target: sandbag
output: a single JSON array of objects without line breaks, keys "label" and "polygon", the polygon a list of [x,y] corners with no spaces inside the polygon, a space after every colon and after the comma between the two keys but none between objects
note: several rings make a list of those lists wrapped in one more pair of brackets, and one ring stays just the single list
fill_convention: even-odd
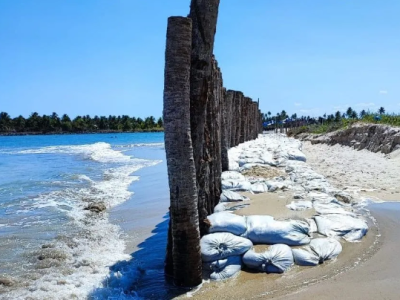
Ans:
[{"label": "sandbag", "polygon": [[251,188],[251,184],[249,181],[245,180],[242,180],[231,179],[227,180],[222,180],[221,185],[223,190],[230,190],[245,191],[249,191]]},{"label": "sandbag", "polygon": [[272,273],[284,273],[287,269],[293,265],[293,257],[291,249],[289,246],[282,244],[277,244],[269,247],[265,252],[261,253],[257,253],[253,250],[250,250],[245,253],[242,259],[244,264],[248,267],[252,269],[256,269],[263,272]]},{"label": "sandbag", "polygon": [[253,184],[252,183],[250,191],[254,193],[263,193],[268,192],[269,189],[267,184],[263,182],[258,182]]},{"label": "sandbag", "polygon": [[314,191],[309,193],[308,196],[313,201],[320,203],[335,203],[341,205],[341,203],[334,197],[328,194]]},{"label": "sandbag", "polygon": [[245,201],[249,200],[249,198],[238,193],[233,191],[227,190],[223,190],[220,197],[220,202],[232,202]]},{"label": "sandbag", "polygon": [[236,235],[241,235],[246,232],[247,226],[245,217],[233,214],[228,212],[223,211],[221,212],[217,212],[207,216],[207,224],[209,224],[209,233],[220,232],[228,232],[232,233]]},{"label": "sandbag", "polygon": [[220,203],[214,207],[214,213],[221,212],[228,210],[228,208],[227,203],[223,202],[221,203]]},{"label": "sandbag", "polygon": [[241,256],[230,256],[225,259],[209,262],[203,263],[203,271],[207,277],[214,281],[219,281],[234,277],[236,275],[241,271],[242,260]]},{"label": "sandbag", "polygon": [[304,221],[295,220],[281,221],[274,220],[273,217],[265,215],[256,215],[246,217],[247,223],[247,233],[244,235],[254,243],[263,244],[284,244],[293,246],[309,244],[310,240],[309,233],[309,224]]},{"label": "sandbag", "polygon": [[250,157],[252,158],[245,158],[239,159],[238,164],[239,162],[239,167],[241,167],[245,165],[250,163],[251,164],[264,164],[264,161],[260,158],[254,157]]},{"label": "sandbag", "polygon": [[324,215],[314,216],[317,226],[319,233],[329,237],[332,236],[342,236],[346,240],[350,242],[356,241],[362,238],[366,234],[368,230],[368,226],[366,222],[359,218],[350,215],[336,214],[328,214]]},{"label": "sandbag", "polygon": [[352,212],[348,211],[344,209],[343,205],[335,203],[321,203],[315,202],[314,201],[313,206],[315,210],[318,214],[340,214],[349,215],[355,217],[356,217],[356,214]]},{"label": "sandbag", "polygon": [[291,160],[301,161],[306,162],[306,156],[298,149],[292,148],[287,150],[288,159]]},{"label": "sandbag", "polygon": [[244,175],[240,174],[239,172],[233,171],[223,171],[221,175],[221,180],[229,180],[244,181],[245,179]]},{"label": "sandbag", "polygon": [[260,157],[264,164],[267,164],[271,166],[276,166],[276,163],[273,157],[272,153],[266,152],[265,152],[260,156],[262,157]]},{"label": "sandbag", "polygon": [[203,236],[200,241],[201,253],[202,258],[203,262],[210,262],[223,259],[231,256],[235,256],[240,255],[246,252],[253,246],[252,242],[248,239],[242,237],[236,236],[230,233],[224,232],[217,232],[219,233],[214,233]]},{"label": "sandbag", "polygon": [[292,201],[290,204],[286,205],[286,207],[292,210],[299,211],[308,210],[306,209],[311,209],[313,206],[312,202],[304,200],[305,201]]},{"label": "sandbag", "polygon": [[342,247],[340,243],[336,239],[332,238],[318,238],[312,240],[309,246],[305,247],[302,249],[292,249],[294,260],[297,265],[304,266],[313,266],[324,263],[324,261],[336,258],[342,251]]},{"label": "sandbag", "polygon": [[313,233],[318,231],[318,230],[315,220],[312,218],[307,218],[306,220],[309,225],[310,229],[309,228],[309,233]]}]

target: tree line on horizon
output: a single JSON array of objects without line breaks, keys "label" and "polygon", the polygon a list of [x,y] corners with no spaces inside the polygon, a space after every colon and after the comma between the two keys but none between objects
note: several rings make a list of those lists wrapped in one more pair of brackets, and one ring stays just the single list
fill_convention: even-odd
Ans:
[{"label": "tree line on horizon", "polygon": [[88,115],[82,116],[78,116],[72,119],[67,114],[63,114],[60,118],[54,111],[51,115],[44,115],[40,116],[37,112],[33,112],[27,119],[21,115],[17,117],[13,118],[6,112],[0,112],[0,133],[71,133],[94,132],[121,132],[144,131],[163,131],[163,121],[161,117],[157,120],[152,116],[146,117],[145,119],[132,117],[127,115],[117,116],[97,116],[92,117]]},{"label": "tree line on horizon", "polygon": [[386,113],[384,107],[380,107],[376,113],[364,110],[364,109],[357,113],[358,112],[350,107],[344,112],[337,111],[335,114],[325,114],[321,116],[317,117],[304,116],[298,117],[297,114],[292,114],[290,117],[284,109],[279,113],[274,116],[273,117],[270,111],[269,111],[263,115],[263,121],[265,129],[275,126],[275,124],[289,123],[296,123],[301,125],[320,124],[328,124],[336,122],[339,122],[344,119],[353,120],[359,120],[368,117],[369,120],[373,116],[376,120],[376,117],[380,117]]}]

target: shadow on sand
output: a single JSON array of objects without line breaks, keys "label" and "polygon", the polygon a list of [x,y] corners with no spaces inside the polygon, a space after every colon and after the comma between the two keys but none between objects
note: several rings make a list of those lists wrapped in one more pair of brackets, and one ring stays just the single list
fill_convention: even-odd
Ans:
[{"label": "shadow on sand", "polygon": [[156,225],[155,229],[151,232],[154,234],[138,245],[139,249],[131,254],[132,259],[128,261],[120,261],[110,267],[109,277],[102,282],[103,287],[93,290],[87,299],[169,299],[183,294],[187,292],[168,283],[164,275],[164,263],[167,240],[167,235],[169,219],[169,215],[165,214],[164,221]]}]

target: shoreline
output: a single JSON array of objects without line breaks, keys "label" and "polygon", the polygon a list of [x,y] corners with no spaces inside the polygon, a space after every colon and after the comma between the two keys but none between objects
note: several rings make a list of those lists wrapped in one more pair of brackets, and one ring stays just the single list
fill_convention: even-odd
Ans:
[{"label": "shoreline", "polygon": [[130,131],[117,131],[111,130],[103,131],[99,131],[77,132],[16,132],[10,133],[0,132],[0,136],[30,136],[35,135],[33,136],[40,135],[72,135],[93,134],[112,134],[133,133],[155,133],[164,132],[164,129],[160,129],[154,128],[156,129],[149,129]]},{"label": "shoreline", "polygon": [[[400,247],[400,242],[395,240],[394,230],[380,212],[376,213],[376,209],[371,210],[372,217],[368,217],[369,231],[362,241],[354,243],[342,242],[343,251],[336,260],[330,261],[315,267],[300,267],[295,265],[285,274],[272,274],[258,273],[248,270],[242,270],[237,277],[221,282],[209,282],[205,281],[199,290],[189,295],[195,299],[304,299],[309,299],[309,295],[315,294],[315,299],[335,299],[339,296],[332,297],[325,290],[330,290],[331,286],[335,286],[342,299],[368,299],[369,293],[364,292],[361,287],[357,289],[357,278],[366,278],[374,271],[373,267],[380,261],[384,264],[390,262],[395,255],[395,248],[391,248],[391,253],[376,260],[381,250],[387,248],[388,243],[395,243]],[[343,146],[338,146],[314,145],[303,143],[303,151],[306,155],[308,164],[317,172],[327,177],[328,181],[335,185],[339,184],[341,189],[347,187],[345,191],[351,193],[359,199],[400,200],[400,195],[391,191],[371,188],[369,174],[360,179],[360,167],[366,168],[364,156],[368,158],[368,164],[372,160],[383,169],[390,167],[396,171],[398,160],[388,158],[383,155],[366,151],[359,151]],[[247,201],[233,204],[251,204],[235,212],[242,215],[263,214],[273,215],[276,219],[285,218],[307,218],[315,214],[314,210],[294,211],[287,209],[285,205],[292,202],[294,190],[279,190],[273,193],[252,194],[247,192],[241,193],[251,198]],[[167,225],[163,222],[157,224],[138,235],[130,224],[123,229],[127,237],[135,236],[134,240],[127,244],[127,253],[131,254],[136,261],[131,261],[134,265],[148,260],[152,240],[160,244],[166,228],[159,228],[160,224]],[[388,176],[392,176],[392,169],[383,174],[379,167],[372,176],[377,184],[387,181]],[[348,280],[350,288],[355,288],[354,293],[346,293],[346,289],[341,289],[337,287],[336,282],[341,280],[344,275]],[[140,280],[150,286],[154,283],[152,279],[146,275]],[[387,299],[395,299],[396,291],[393,289],[386,294]],[[400,279],[400,267],[391,273],[394,279]],[[332,170],[328,157],[335,161],[342,161]],[[261,251],[269,247],[265,245],[255,245],[256,250]],[[343,170],[339,168],[347,169],[352,168],[347,176],[340,175]],[[395,182],[395,177],[386,183],[388,187]],[[162,257],[154,270],[162,267]],[[145,194],[137,193],[136,202]],[[147,271],[148,266],[152,273],[154,265],[145,265]],[[184,293],[177,298],[187,298],[188,294]],[[157,253],[164,253],[164,248],[160,247]],[[320,164],[323,159],[327,160],[327,164]],[[395,216],[400,220],[400,210]],[[120,211],[113,215],[122,216]],[[331,172],[337,172],[336,178]],[[353,159],[359,155],[360,159]],[[351,162],[357,164],[352,167]],[[391,239],[387,239],[388,233]],[[376,226],[374,219],[378,222]]]},{"label": "shoreline", "polygon": [[323,300],[336,299],[362,300],[367,299],[383,299],[394,300],[398,299],[398,283],[400,279],[400,264],[399,260],[395,259],[397,253],[396,249],[400,248],[400,242],[397,231],[400,225],[400,202],[383,202],[385,203],[373,204],[368,206],[380,229],[381,237],[375,253],[368,259],[362,262],[355,268],[351,269],[337,277],[330,278],[318,284],[299,289],[296,291],[276,299],[294,300],[319,299]]}]

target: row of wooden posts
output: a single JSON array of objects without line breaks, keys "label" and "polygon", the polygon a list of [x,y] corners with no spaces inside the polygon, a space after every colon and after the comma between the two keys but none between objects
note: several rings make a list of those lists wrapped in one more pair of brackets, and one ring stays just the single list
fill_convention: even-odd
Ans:
[{"label": "row of wooden posts", "polygon": [[219,201],[221,190],[221,173],[229,168],[228,149],[248,140],[255,139],[262,130],[262,117],[258,104],[238,91],[226,90],[223,86],[222,74],[213,55],[214,38],[216,30],[219,0],[192,0],[189,17],[169,17],[168,22],[165,58],[164,109],[163,115],[165,134],[165,143],[170,193],[170,221],[165,270],[167,275],[171,277],[177,286],[196,286],[202,282],[202,264],[200,250],[200,237],[207,233],[207,225],[202,221],[211,213]]}]

